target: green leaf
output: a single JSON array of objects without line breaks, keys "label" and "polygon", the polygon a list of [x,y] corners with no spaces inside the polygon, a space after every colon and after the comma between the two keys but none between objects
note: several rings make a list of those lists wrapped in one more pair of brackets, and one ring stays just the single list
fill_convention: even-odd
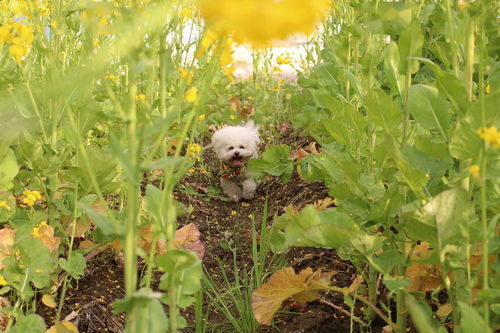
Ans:
[{"label": "green leaf", "polygon": [[64,270],[72,277],[77,280],[83,276],[86,265],[86,261],[83,255],[79,252],[74,251],[68,259],[62,258],[59,259],[59,266]]},{"label": "green leaf", "polygon": [[425,311],[422,304],[418,302],[411,296],[407,294],[408,301],[408,305],[411,317],[413,322],[417,328],[419,332],[433,333],[437,330],[433,327],[432,320],[432,313],[430,314]]},{"label": "green leaf", "polygon": [[160,293],[150,291],[143,288],[136,292],[130,297],[116,301],[113,304],[116,313],[121,313],[125,312],[127,315],[126,331],[131,333],[140,332],[167,332],[169,325],[168,318],[160,301],[162,294]]},{"label": "green leaf", "polygon": [[9,220],[15,213],[16,211],[16,200],[14,196],[13,196],[11,192],[0,192],[0,222],[4,222]]},{"label": "green leaf", "polygon": [[338,248],[359,232],[359,228],[353,220],[347,215],[331,209],[322,211],[316,210],[314,206],[308,204],[300,213],[290,216],[290,221],[285,230],[285,235],[287,243],[291,246],[307,246],[331,248]]},{"label": "green leaf", "polygon": [[404,226],[407,231],[409,236],[416,240],[425,240],[432,244],[434,247],[444,249],[445,245],[455,243],[461,242],[463,237],[460,232],[461,226],[465,224],[471,211],[471,203],[464,191],[460,189],[451,189],[441,193],[434,197],[431,201],[415,212],[411,221]]},{"label": "green leaf", "polygon": [[409,279],[404,277],[405,276],[396,276],[384,275],[383,280],[384,285],[387,287],[389,291],[394,292],[399,290],[403,290],[411,284],[410,280]]},{"label": "green leaf", "polygon": [[81,199],[78,203],[79,206],[97,226],[101,230],[103,234],[109,236],[114,235],[118,235],[119,233],[117,229],[111,220],[105,216],[96,212],[93,208],[84,202]]},{"label": "green leaf", "polygon": [[25,316],[23,315],[17,317],[15,325],[10,328],[9,333],[24,333],[28,332],[33,333],[44,333],[46,329],[45,323],[42,317],[38,315],[34,314],[30,314]]},{"label": "green leaf", "polygon": [[450,154],[454,157],[458,159],[474,159],[479,157],[480,151],[482,146],[482,142],[479,136],[476,132],[477,129],[474,129],[470,123],[465,120],[459,121],[456,128],[451,139],[450,146]]},{"label": "green leaf", "polygon": [[384,130],[384,131],[390,135],[394,135],[393,130],[401,124],[403,119],[403,115],[393,102],[392,98],[385,93],[380,89],[373,89],[366,95],[365,100],[368,116],[377,125],[381,126]]},{"label": "green leaf", "polygon": [[414,59],[408,59],[411,57],[420,57],[424,41],[424,37],[421,29],[420,24],[417,20],[413,20],[403,31],[398,41],[399,50],[400,56],[400,73],[406,73],[413,74],[417,72],[419,68],[419,64],[418,60]]},{"label": "green leaf", "polygon": [[438,95],[438,90],[431,86],[420,84],[410,86],[409,91],[409,98],[408,110],[420,126],[429,130],[438,129],[445,141],[448,141],[448,126],[449,122],[448,105],[445,99]]},{"label": "green leaf", "polygon": [[480,314],[476,310],[476,309],[472,307],[465,303],[458,301],[459,306],[461,315],[460,325],[464,332],[489,332],[485,323],[483,319]]},{"label": "green leaf", "polygon": [[333,119],[327,119],[322,122],[324,127],[333,138],[342,145],[346,146],[350,144],[351,133],[349,129],[345,126],[343,122]]},{"label": "green leaf", "polygon": [[399,64],[399,52],[397,44],[392,42],[385,48],[384,71],[386,75],[386,79],[393,94],[397,94],[402,97],[402,89],[404,78],[404,76],[400,75],[398,68]]},{"label": "green leaf", "polygon": [[247,171],[251,174],[259,175],[263,173],[275,176],[279,176],[282,182],[287,183],[290,179],[292,175],[294,167],[293,161],[291,161],[289,157],[291,150],[290,146],[284,145],[277,145],[271,146],[263,153],[262,159],[251,159],[248,163]]},{"label": "green leaf", "polygon": [[19,172],[19,167],[17,163],[16,157],[12,149],[7,149],[5,155],[0,157],[0,191],[6,191],[10,190],[13,186],[13,180]]}]

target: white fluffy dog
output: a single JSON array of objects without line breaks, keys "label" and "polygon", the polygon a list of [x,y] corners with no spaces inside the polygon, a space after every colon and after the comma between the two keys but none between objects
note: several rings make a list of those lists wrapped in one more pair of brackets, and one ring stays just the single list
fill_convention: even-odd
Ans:
[{"label": "white fluffy dog", "polygon": [[221,160],[220,175],[220,184],[223,191],[226,196],[235,202],[245,199],[253,199],[257,188],[257,182],[246,174],[246,166],[248,159],[258,157],[258,145],[260,141],[258,129],[258,126],[254,125],[253,121],[250,121],[245,124],[238,126],[229,126],[215,132],[212,138],[212,144],[217,156]]}]

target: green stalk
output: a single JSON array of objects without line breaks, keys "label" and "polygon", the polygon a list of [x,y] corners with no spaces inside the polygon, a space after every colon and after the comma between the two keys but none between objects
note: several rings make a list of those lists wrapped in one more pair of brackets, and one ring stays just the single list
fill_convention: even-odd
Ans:
[{"label": "green stalk", "polygon": [[404,94],[403,99],[403,112],[404,116],[403,121],[403,133],[402,144],[406,142],[408,133],[409,119],[408,103],[409,99],[409,88],[411,84],[411,76],[409,66],[408,67],[405,76]]},{"label": "green stalk", "polygon": [[465,70],[466,76],[466,83],[467,93],[469,101],[472,101],[473,97],[473,77],[474,67],[473,69],[474,61],[474,54],[475,32],[475,20],[471,18],[467,31],[465,49],[466,47],[466,66]]},{"label": "green stalk", "polygon": [[127,126],[128,156],[130,163],[134,169],[133,179],[129,179],[127,187],[127,216],[125,230],[125,245],[124,249],[125,265],[125,286],[126,296],[129,297],[135,292],[137,283],[137,258],[136,253],[137,231],[137,223],[136,223],[138,207],[137,203],[138,197],[137,172],[137,154],[138,150],[136,130],[137,121],[136,116],[136,106],[135,99],[137,88],[135,84],[131,84],[129,92],[129,103],[127,113]]}]

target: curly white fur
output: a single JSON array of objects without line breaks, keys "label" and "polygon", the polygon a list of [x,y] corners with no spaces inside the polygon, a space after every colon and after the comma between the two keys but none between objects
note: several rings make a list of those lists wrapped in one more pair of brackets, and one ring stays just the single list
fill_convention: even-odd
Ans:
[{"label": "curly white fur", "polygon": [[[237,169],[245,167],[248,159],[258,157],[258,145],[260,142],[258,127],[251,121],[239,126],[229,126],[215,132],[212,138],[212,144],[218,158],[230,168]],[[257,188],[257,184],[254,179],[250,178],[243,174],[229,178],[221,177],[221,187],[225,195],[236,203],[242,199],[253,199]]]}]

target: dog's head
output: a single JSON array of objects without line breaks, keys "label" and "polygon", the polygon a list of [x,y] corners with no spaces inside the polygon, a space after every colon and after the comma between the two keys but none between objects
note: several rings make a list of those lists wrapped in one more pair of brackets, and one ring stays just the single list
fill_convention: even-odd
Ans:
[{"label": "dog's head", "polygon": [[257,150],[260,140],[258,130],[258,126],[255,126],[253,122],[247,122],[246,124],[239,126],[229,126],[215,132],[212,138],[212,144],[217,156],[221,161],[225,162],[230,166],[235,168],[244,166],[249,158],[257,157]]}]

